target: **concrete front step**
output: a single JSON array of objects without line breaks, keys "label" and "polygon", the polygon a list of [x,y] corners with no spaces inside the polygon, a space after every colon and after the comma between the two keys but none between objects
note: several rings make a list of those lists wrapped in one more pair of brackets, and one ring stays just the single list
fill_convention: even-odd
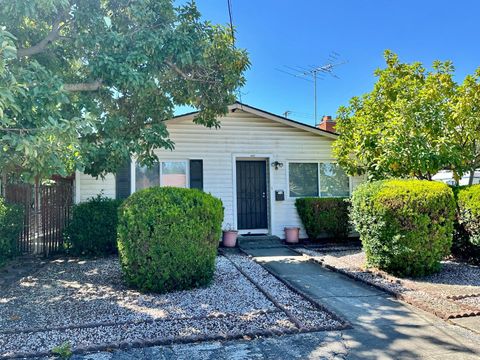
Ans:
[{"label": "concrete front step", "polygon": [[278,236],[266,235],[245,235],[238,237],[238,246],[243,249],[262,248],[272,248],[284,246],[283,242]]}]

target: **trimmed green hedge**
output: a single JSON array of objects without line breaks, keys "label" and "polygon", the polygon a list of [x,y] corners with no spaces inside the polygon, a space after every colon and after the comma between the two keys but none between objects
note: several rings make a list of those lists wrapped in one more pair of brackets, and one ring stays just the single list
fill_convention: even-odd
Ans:
[{"label": "trimmed green hedge", "polygon": [[118,209],[123,201],[107,198],[100,195],[86,202],[75,205],[72,212],[72,218],[65,230],[65,246],[68,253],[75,256],[104,256],[117,253],[117,239]]},{"label": "trimmed green hedge", "polygon": [[463,225],[469,236],[469,240],[473,245],[478,246],[480,245],[480,185],[475,185],[471,186],[459,188],[457,193],[458,217],[459,223]]},{"label": "trimmed green hedge", "polygon": [[362,184],[353,192],[351,218],[359,234],[366,253],[368,265],[373,266],[400,276],[422,276],[439,270],[441,260],[450,253],[455,217],[455,200],[452,190],[445,184],[431,181],[411,180],[387,180]]},{"label": "trimmed green hedge", "polygon": [[6,204],[4,199],[0,197],[0,266],[4,265],[6,261],[13,257],[17,254],[17,241],[24,224],[24,212],[22,207],[15,205]]},{"label": "trimmed green hedge", "polygon": [[452,248],[452,253],[466,260],[476,263],[480,263],[480,185],[474,185],[472,186],[461,186],[452,188],[456,197],[457,203],[457,220],[455,224],[455,229],[454,240]]},{"label": "trimmed green hedge", "polygon": [[338,240],[343,240],[347,238],[350,230],[349,217],[349,203],[347,198],[298,198],[295,202],[295,206],[309,238],[315,240],[321,235],[325,234]]},{"label": "trimmed green hedge", "polygon": [[207,285],[213,277],[223,218],[223,208],[221,200],[199,190],[168,187],[152,187],[134,193],[125,201],[120,210],[118,230],[118,244],[121,264],[127,283],[143,291],[165,292]]}]

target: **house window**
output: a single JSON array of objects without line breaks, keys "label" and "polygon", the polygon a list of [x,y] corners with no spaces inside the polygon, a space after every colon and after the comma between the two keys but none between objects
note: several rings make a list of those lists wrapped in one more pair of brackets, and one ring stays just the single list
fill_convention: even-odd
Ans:
[{"label": "house window", "polygon": [[345,173],[343,169],[337,164],[333,163],[319,163],[320,175],[320,197],[348,197],[350,194],[350,188],[349,177]]},{"label": "house window", "polygon": [[150,168],[136,164],[135,173],[135,187],[136,191],[155,186],[165,186],[180,187],[184,188],[188,187],[187,174],[188,176],[187,167],[187,161],[161,161],[160,163],[156,163]]},{"label": "house window", "polygon": [[289,163],[289,185],[290,197],[314,197],[318,196],[319,187],[318,176],[318,163]]},{"label": "house window", "polygon": [[289,181],[289,193],[290,197],[347,197],[350,193],[350,183],[349,178],[338,164],[332,163],[291,162],[288,167]]},{"label": "house window", "polygon": [[138,164],[136,164],[135,175],[135,189],[136,191],[144,189],[150,187],[154,186],[159,185],[160,176],[159,169],[159,164],[155,163],[152,167],[149,168],[145,166],[141,166]]},{"label": "house window", "polygon": [[161,175],[160,186],[169,186],[185,188],[187,187],[187,163],[184,161],[166,161],[161,163]]}]

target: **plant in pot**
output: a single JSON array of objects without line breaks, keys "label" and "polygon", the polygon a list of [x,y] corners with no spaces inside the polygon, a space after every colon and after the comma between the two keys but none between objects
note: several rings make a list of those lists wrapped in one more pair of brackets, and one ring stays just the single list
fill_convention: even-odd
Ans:
[{"label": "plant in pot", "polygon": [[295,226],[287,226],[284,228],[285,234],[285,239],[286,243],[293,244],[299,243],[299,234],[300,228]]},{"label": "plant in pot", "polygon": [[230,224],[226,224],[226,226],[223,231],[223,233],[222,242],[224,247],[235,247],[237,242],[238,230],[235,230],[233,226]]}]

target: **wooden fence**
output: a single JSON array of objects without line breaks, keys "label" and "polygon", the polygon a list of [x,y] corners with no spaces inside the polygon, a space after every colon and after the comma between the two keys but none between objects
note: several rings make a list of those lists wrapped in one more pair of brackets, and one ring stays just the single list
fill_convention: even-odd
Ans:
[{"label": "wooden fence", "polygon": [[7,184],[4,190],[5,198],[8,203],[18,204],[24,208],[24,225],[23,230],[18,240],[18,250],[23,254],[42,254],[46,256],[53,254],[62,249],[63,245],[63,231],[70,218],[71,209],[73,204],[73,181],[69,179],[57,179],[51,183],[39,186],[39,194],[38,209],[35,208],[35,198],[34,186],[29,184]]}]

